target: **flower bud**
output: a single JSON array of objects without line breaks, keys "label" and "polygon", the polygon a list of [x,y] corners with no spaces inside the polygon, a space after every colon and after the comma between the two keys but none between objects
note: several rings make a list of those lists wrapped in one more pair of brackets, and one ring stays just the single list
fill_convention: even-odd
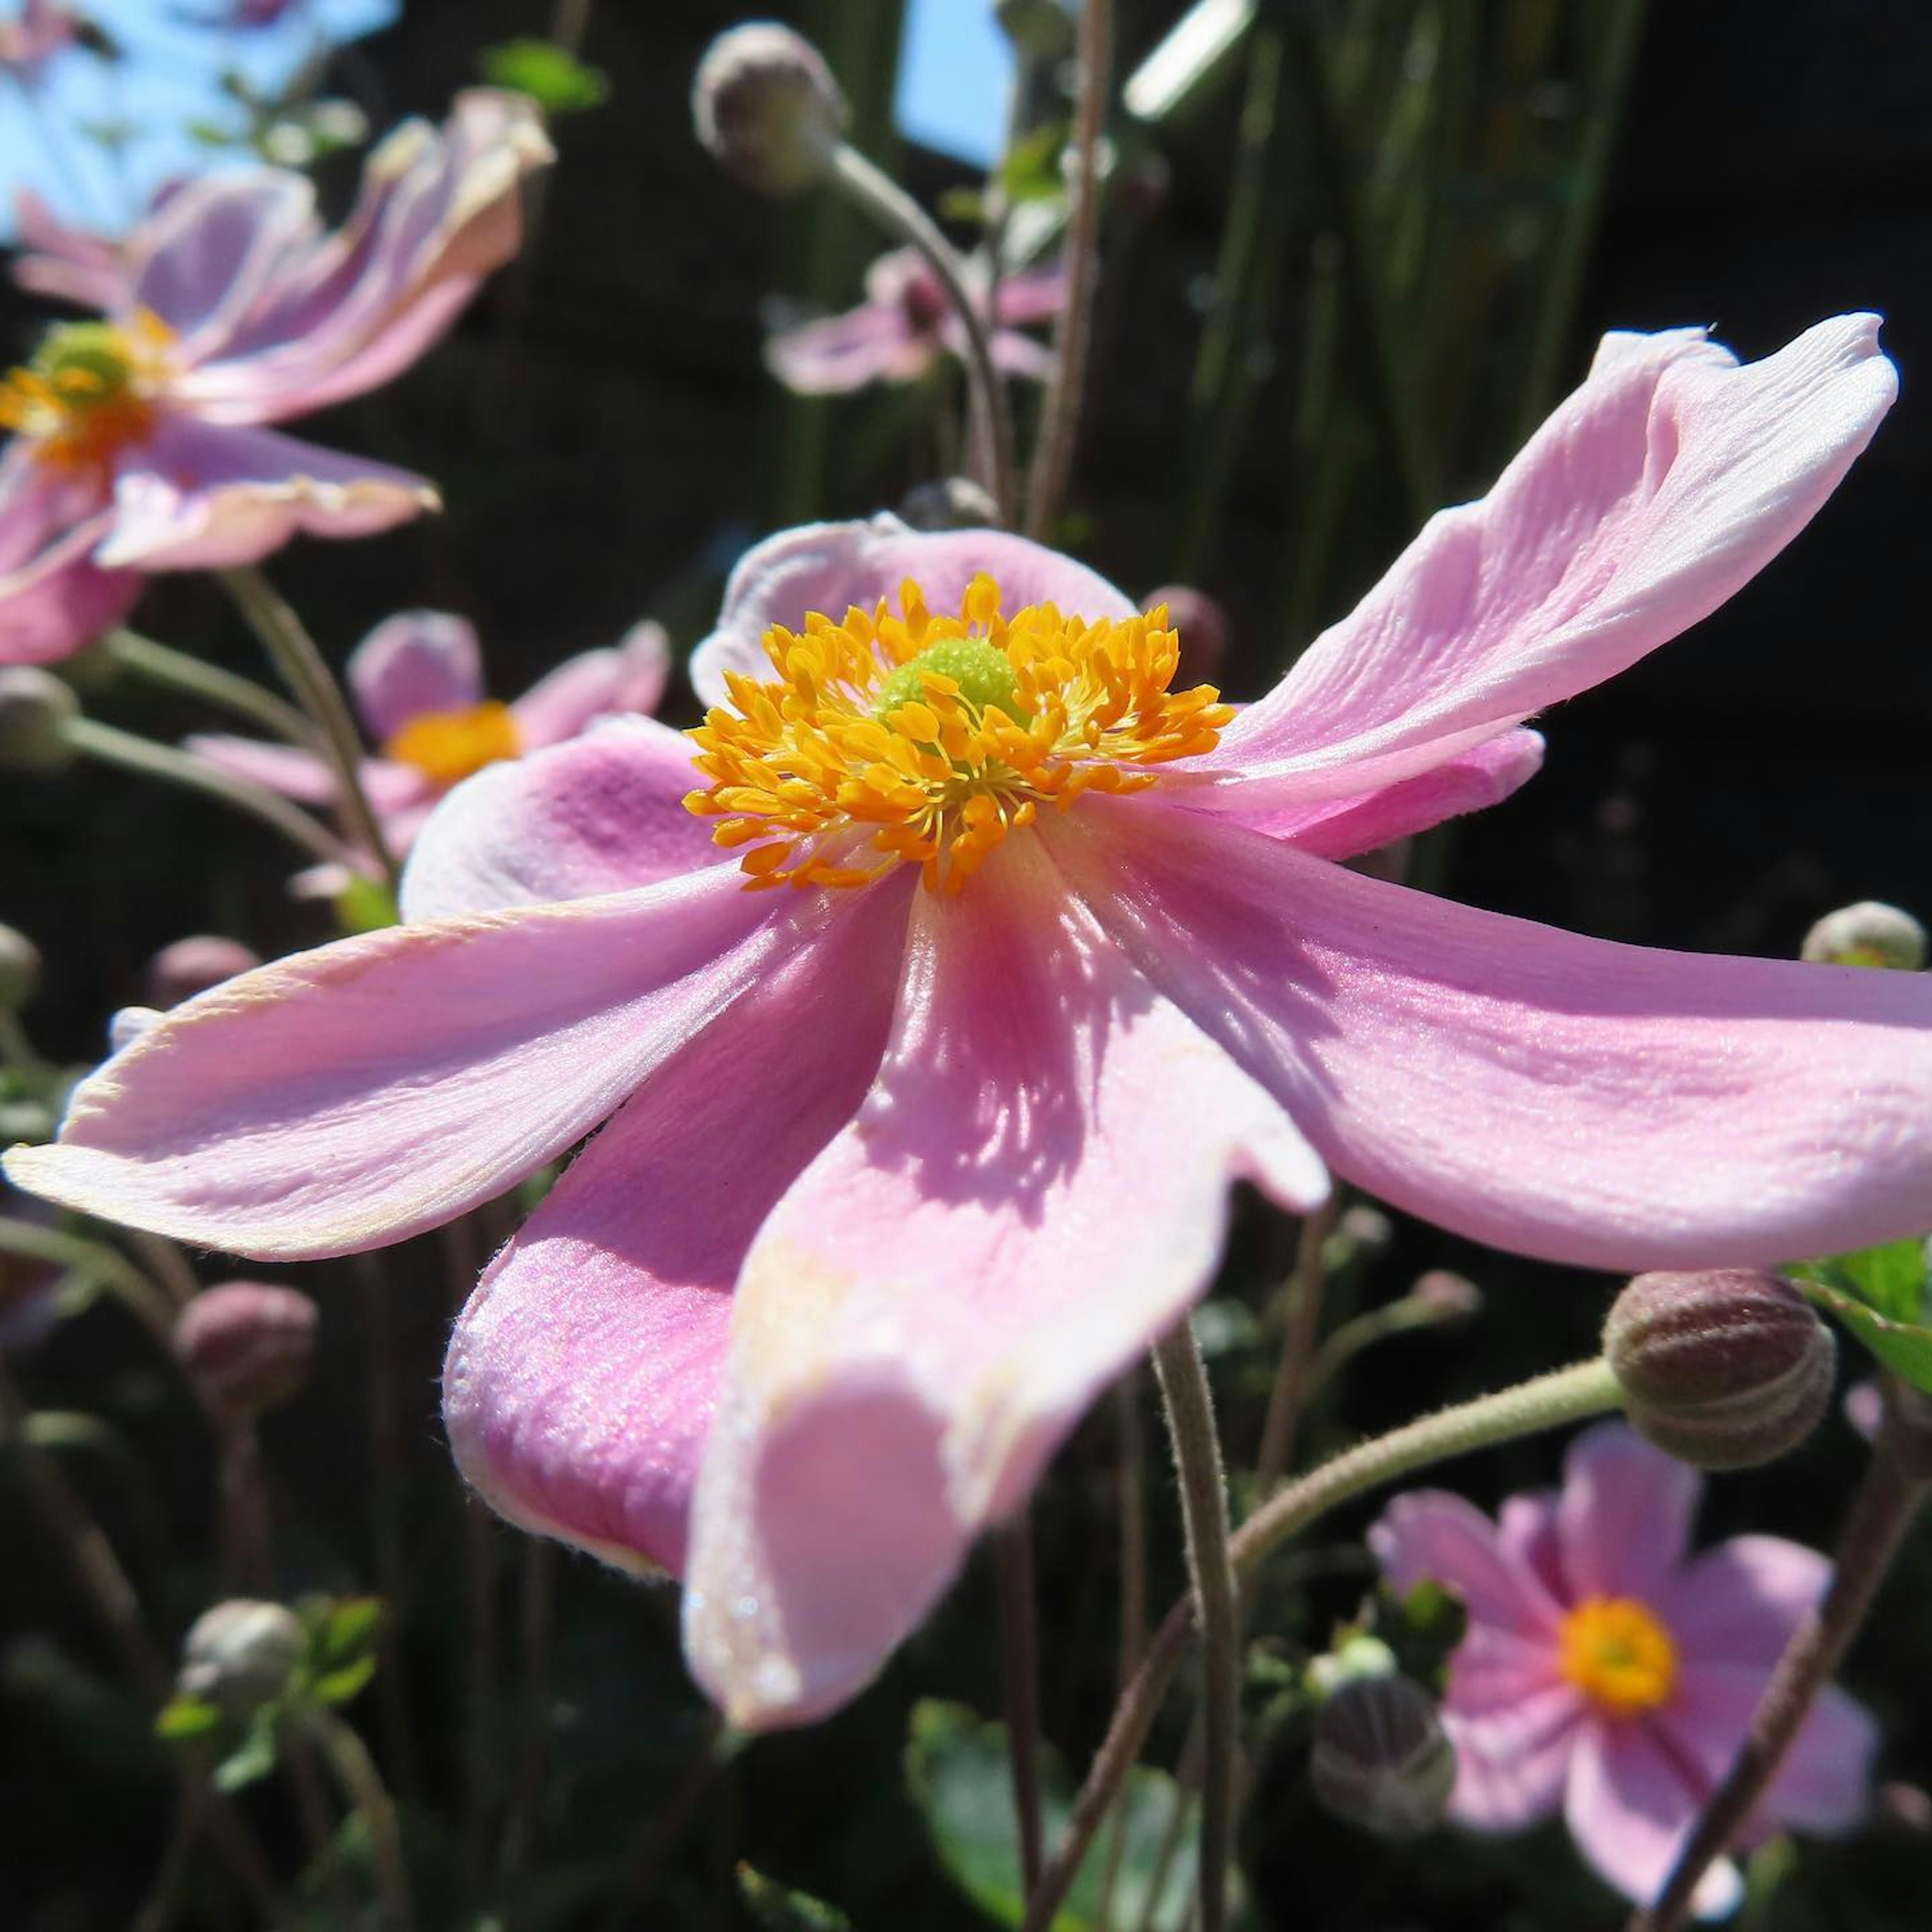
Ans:
[{"label": "flower bud", "polygon": [[64,728],[79,713],[79,703],[70,686],[50,673],[29,665],[0,668],[0,770],[37,774],[58,772],[73,762],[74,754],[66,738]]},{"label": "flower bud", "polygon": [[760,192],[782,197],[800,192],[824,178],[849,119],[849,109],[823,57],[805,38],[778,22],[762,22],[735,26],[715,38],[699,64],[694,83],[692,106],[697,138],[730,175]]},{"label": "flower bud", "polygon": [[1797,1288],[1778,1276],[1747,1270],[1650,1274],[1635,1277],[1615,1300],[1604,1329],[1604,1350],[1625,1394],[1628,1419],[1642,1436],[1667,1453],[1702,1468],[1734,1469],[1769,1462],[1797,1446],[1821,1420],[1833,1388],[1836,1347],[1831,1332]]},{"label": "flower bud", "polygon": [[186,1635],[176,1687],[182,1695],[200,1700],[233,1717],[244,1718],[282,1694],[307,1650],[307,1636],[296,1614],[279,1603],[238,1598],[216,1604],[197,1618]]},{"label": "flower bud", "polygon": [[1442,1820],[1456,1779],[1456,1756],[1431,1697],[1412,1679],[1393,1674],[1346,1681],[1323,1706],[1316,1720],[1310,1774],[1318,1800],[1332,1814],[1387,1838],[1408,1838],[1424,1834]]},{"label": "flower bud", "polygon": [[318,1312],[314,1302],[296,1289],[237,1280],[214,1286],[194,1298],[176,1321],[173,1340],[176,1354],[211,1412],[232,1423],[246,1421],[290,1398],[305,1382],[314,1351]]},{"label": "flower bud", "polygon": [[1167,585],[1154,591],[1144,600],[1143,608],[1167,606],[1169,626],[1178,635],[1179,667],[1172,681],[1174,689],[1185,689],[1201,683],[1216,682],[1222,672],[1228,651],[1229,626],[1226,610],[1218,602],[1196,589],[1184,585]]},{"label": "flower bud", "polygon": [[23,934],[11,927],[0,923],[0,1013],[16,1012],[30,1001],[40,982],[41,960],[38,949]]},{"label": "flower bud", "polygon": [[992,527],[999,522],[998,510],[991,496],[980,485],[964,477],[950,477],[920,484],[908,492],[899,506],[900,519],[916,530],[929,531]]},{"label": "flower bud", "polygon": [[1809,931],[1801,948],[1801,958],[1808,962],[1916,971],[1924,967],[1928,943],[1924,927],[1907,912],[1882,902],[1868,900],[1844,908],[1820,919]]},{"label": "flower bud", "polygon": [[1447,1270],[1432,1270],[1420,1276],[1412,1288],[1409,1298],[1436,1320],[1444,1322],[1470,1318],[1480,1311],[1484,1302],[1480,1289],[1466,1277]]},{"label": "flower bud", "polygon": [[149,960],[143,976],[148,1005],[163,1012],[262,964],[259,956],[240,941],[216,935],[196,934],[179,940],[160,950]]}]

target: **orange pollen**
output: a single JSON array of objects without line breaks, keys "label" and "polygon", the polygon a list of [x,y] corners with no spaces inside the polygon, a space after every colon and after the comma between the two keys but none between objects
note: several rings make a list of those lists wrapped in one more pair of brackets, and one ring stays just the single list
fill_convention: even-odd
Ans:
[{"label": "orange pollen", "polygon": [[523,750],[516,722],[508,706],[500,701],[489,700],[464,710],[424,714],[412,719],[384,743],[384,756],[414,768],[440,788],[447,788],[493,763],[518,758]]},{"label": "orange pollen", "polygon": [[1164,606],[1128,620],[1090,621],[1042,604],[1003,616],[998,585],[982,572],[967,588],[958,616],[932,615],[916,581],[901,584],[897,610],[883,598],[870,614],[853,608],[838,622],[813,612],[798,634],[775,626],[762,640],[774,675],[766,681],[727,673],[730,704],[713,708],[690,736],[706,784],[683,801],[694,814],[717,819],[716,842],[745,850],[741,862],[749,887],[863,886],[900,864],[918,865],[928,890],[957,893],[1011,832],[1031,824],[1042,808],[1068,809],[1084,793],[1130,794],[1156,784],[1159,765],[1209,752],[1235,713],[1209,685],[1171,694],[1179,646]]},{"label": "orange pollen", "polygon": [[58,325],[50,330],[32,361],[0,376],[0,426],[29,440],[36,460],[64,472],[106,470],[121,448],[146,434],[153,421],[156,397],[165,382],[173,332],[152,313],[143,309],[127,323],[79,322]]},{"label": "orange pollen", "polygon": [[1562,1675],[1609,1712],[1622,1717],[1656,1707],[1670,1699],[1678,1669],[1676,1648],[1663,1622],[1645,1606],[1630,1599],[1595,1596],[1587,1599],[1564,1617],[1558,1634]]}]

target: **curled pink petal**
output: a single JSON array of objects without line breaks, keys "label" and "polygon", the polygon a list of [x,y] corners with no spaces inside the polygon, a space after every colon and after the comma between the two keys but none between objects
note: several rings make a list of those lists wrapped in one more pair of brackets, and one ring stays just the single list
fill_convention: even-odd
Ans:
[{"label": "curled pink petal", "polygon": [[622,1568],[682,1569],[692,1489],[711,1420],[734,1281],[758,1226],[796,1176],[857,1111],[886,1045],[905,930],[909,879],[884,886],[826,929],[823,944],[796,956],[748,992],[722,1028],[693,1040],[624,1106],[485,1274],[454,1328],[444,1375],[444,1410],[453,1450],[465,1474],[499,1511],[526,1528],[575,1544]]},{"label": "curled pink petal", "polygon": [[533,749],[577,736],[596,718],[609,715],[654,710],[662,698],[669,671],[669,644],[662,626],[647,621],[633,627],[618,647],[586,652],[558,665],[512,706],[524,747]]},{"label": "curled pink petal", "polygon": [[482,702],[484,694],[480,644],[474,626],[466,619],[447,613],[423,610],[401,612],[378,625],[358,644],[346,665],[348,680],[364,728],[378,744],[392,738],[412,721],[424,715],[466,710]]},{"label": "curled pink petal", "polygon": [[1564,1482],[1557,1515],[1563,1568],[1572,1598],[1630,1596],[1648,1604],[1655,1604],[1685,1555],[1703,1484],[1700,1472],[1653,1446],[1622,1422],[1608,1421],[1589,1429],[1573,1441],[1566,1456]]},{"label": "curled pink petal", "polygon": [[1319,1198],[1326,1178],[1279,1110],[1066,906],[1048,865],[1024,848],[1006,852],[958,898],[916,896],[898,1021],[884,1066],[860,1114],[795,1183],[762,1227],[741,1274],[724,1379],[695,1502],[684,1630],[692,1669],[739,1725],[801,1722],[844,1701],[870,1678],[950,1582],[972,1536],[1015,1507],[1092,1395],[1183,1312],[1213,1273],[1231,1179],[1245,1174],[1288,1201]]}]

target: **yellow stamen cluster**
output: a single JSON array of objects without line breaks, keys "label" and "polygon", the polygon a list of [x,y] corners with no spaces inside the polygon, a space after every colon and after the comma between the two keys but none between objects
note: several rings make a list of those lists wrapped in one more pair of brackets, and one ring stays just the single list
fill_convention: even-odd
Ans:
[{"label": "yellow stamen cluster", "polygon": [[1598,1704],[1616,1716],[1628,1715],[1661,1705],[1671,1696],[1677,1671],[1676,1650],[1667,1630],[1652,1611],[1634,1600],[1597,1596],[1588,1598],[1566,1616],[1559,1631],[1559,1666],[1562,1676]]},{"label": "yellow stamen cluster", "polygon": [[152,422],[154,395],[163,378],[173,334],[158,318],[144,309],[125,326],[96,322],[63,324],[50,329],[32,361],[0,377],[0,426],[32,440],[36,460],[65,472],[105,469],[121,448],[146,434]]},{"label": "yellow stamen cluster", "polygon": [[466,709],[421,715],[412,719],[386,742],[382,750],[386,758],[412,766],[439,788],[448,788],[490,764],[518,758],[522,748],[518,725],[510,709],[501,702],[489,700]]},{"label": "yellow stamen cluster", "polygon": [[998,585],[982,573],[968,587],[958,616],[931,614],[917,583],[902,583],[896,612],[883,599],[871,613],[850,608],[840,622],[812,613],[800,633],[774,626],[763,640],[773,680],[726,674],[731,705],[715,708],[690,735],[699,749],[694,764],[710,782],[684,800],[692,813],[717,819],[716,843],[746,849],[740,862],[751,886],[862,886],[901,862],[919,865],[928,890],[956,893],[1012,830],[1030,824],[1042,807],[1064,810],[1085,792],[1130,793],[1156,782],[1154,766],[1209,751],[1234,713],[1210,686],[1170,694],[1179,648],[1163,608],[1128,620],[1091,622],[1043,604],[1003,616]]}]

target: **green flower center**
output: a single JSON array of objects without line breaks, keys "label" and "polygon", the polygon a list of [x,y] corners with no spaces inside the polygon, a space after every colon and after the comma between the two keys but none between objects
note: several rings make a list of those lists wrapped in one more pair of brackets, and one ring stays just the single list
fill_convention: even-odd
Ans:
[{"label": "green flower center", "polygon": [[995,706],[1014,724],[1030,723],[1031,713],[1018,702],[1017,674],[1004,650],[982,638],[966,637],[941,640],[897,668],[881,682],[872,707],[874,717],[884,722],[902,704],[925,700],[924,675],[934,673],[951,680],[966,702],[981,713]]}]

